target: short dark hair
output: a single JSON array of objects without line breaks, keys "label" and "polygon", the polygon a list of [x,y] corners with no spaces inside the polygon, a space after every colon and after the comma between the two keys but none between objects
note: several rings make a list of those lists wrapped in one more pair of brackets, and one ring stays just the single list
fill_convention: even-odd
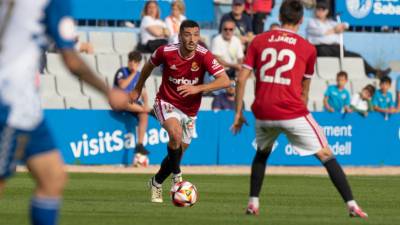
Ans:
[{"label": "short dark hair", "polygon": [[337,77],[345,77],[347,81],[348,78],[348,75],[346,71],[340,71],[337,73]]},{"label": "short dark hair", "polygon": [[391,84],[392,81],[390,77],[386,76],[383,76],[380,80],[380,84],[385,83],[387,83]]},{"label": "short dark hair", "polygon": [[131,51],[128,55],[128,60],[131,62],[132,61],[136,62],[140,62],[142,59],[142,55],[139,51],[133,50],[135,51]]},{"label": "short dark hair", "polygon": [[373,85],[369,84],[365,86],[364,89],[367,90],[370,94],[372,97],[374,94],[376,89]]},{"label": "short dark hair", "polygon": [[283,25],[284,24],[291,24],[295,25],[299,23],[303,17],[303,4],[299,1],[301,0],[285,0],[282,4],[280,8],[280,19]]},{"label": "short dark hair", "polygon": [[185,20],[181,23],[179,31],[182,32],[183,32],[185,28],[192,28],[196,27],[200,28],[199,24],[196,22],[192,20]]}]

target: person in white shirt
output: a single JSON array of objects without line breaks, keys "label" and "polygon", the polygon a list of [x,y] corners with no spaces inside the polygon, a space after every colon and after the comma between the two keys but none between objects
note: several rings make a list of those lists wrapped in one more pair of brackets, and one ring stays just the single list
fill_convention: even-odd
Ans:
[{"label": "person in white shirt", "polygon": [[[329,13],[329,4],[324,1],[319,1],[316,6],[315,13],[315,18],[311,18],[307,26],[306,31],[307,39],[316,47],[318,56],[323,56],[340,57],[340,34],[344,32],[350,26],[346,23],[339,23],[328,17]],[[391,72],[390,68],[383,70],[378,69],[371,66],[360,54],[353,52],[344,49],[344,57],[358,57],[363,58],[365,70],[367,74],[371,74],[375,77],[379,78],[387,75]]]},{"label": "person in white shirt", "polygon": [[373,85],[369,84],[364,87],[361,92],[354,94],[351,99],[351,108],[354,112],[358,112],[364,115],[365,116],[367,116],[368,112],[368,111],[372,111],[372,106],[371,99],[375,92],[375,88]]},{"label": "person in white shirt", "polygon": [[217,35],[212,41],[212,52],[221,65],[225,66],[225,70],[230,78],[235,78],[237,73],[241,68],[241,64],[244,57],[244,53],[243,46],[239,38],[235,36],[233,32],[235,29],[235,22],[232,20],[225,20],[222,26],[221,34]]},{"label": "person in white shirt", "polygon": [[171,3],[171,15],[168,16],[165,20],[166,26],[169,32],[170,32],[169,43],[174,44],[178,43],[179,42],[178,38],[180,23],[181,25],[182,21],[186,20],[186,17],[184,16],[185,8],[184,4],[181,0],[177,0]]},{"label": "person in white shirt", "polygon": [[141,45],[144,46],[144,52],[152,52],[160,46],[168,43],[167,39],[169,38],[170,34],[167,28],[165,23],[160,18],[160,10],[157,1],[148,1],[145,5],[142,14],[142,18],[140,28]]}]

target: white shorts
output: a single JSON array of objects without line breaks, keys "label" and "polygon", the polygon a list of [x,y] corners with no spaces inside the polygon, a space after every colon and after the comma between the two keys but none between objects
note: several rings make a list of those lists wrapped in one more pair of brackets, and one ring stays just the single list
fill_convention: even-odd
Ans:
[{"label": "white shorts", "polygon": [[191,139],[196,137],[196,129],[195,125],[196,117],[192,117],[187,115],[177,108],[171,104],[160,99],[156,99],[156,100],[153,107],[157,118],[162,126],[164,122],[165,121],[170,118],[176,118],[181,124],[182,129],[183,133],[182,138],[182,142],[186,144],[190,144],[191,140]]},{"label": "white shorts", "polygon": [[295,150],[302,156],[312,155],[316,153],[322,149],[328,146],[327,140],[321,128],[318,124],[314,119],[311,114],[301,117],[288,120],[256,120],[256,140],[258,147],[262,150],[268,147],[272,147],[275,141],[281,133],[284,133],[287,137],[294,150]]}]

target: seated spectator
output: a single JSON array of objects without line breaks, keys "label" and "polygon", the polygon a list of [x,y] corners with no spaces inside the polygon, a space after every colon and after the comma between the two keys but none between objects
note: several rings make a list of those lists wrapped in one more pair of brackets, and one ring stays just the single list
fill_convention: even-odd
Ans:
[{"label": "seated spectator", "polygon": [[[128,54],[128,67],[123,67],[117,70],[114,79],[114,87],[120,88],[129,93],[133,90],[140,76],[140,71],[137,70],[142,59],[141,53],[137,51],[133,51]],[[149,152],[144,148],[143,143],[145,133],[147,128],[148,122],[148,113],[150,112],[150,108],[148,106],[148,102],[147,93],[144,88],[141,98],[135,102],[130,102],[126,110],[127,111],[132,113],[138,117],[138,127],[137,142],[135,152],[146,156]]]},{"label": "seated spectator", "polygon": [[[318,56],[323,56],[340,57],[340,34],[344,32],[348,28],[348,24],[343,23],[339,23],[335,21],[328,17],[329,11],[329,4],[324,1],[317,2],[315,13],[315,18],[310,19],[306,29],[307,37],[310,42],[316,46]],[[390,68],[383,70],[378,69],[374,68],[363,58],[365,70],[367,75],[371,74],[375,77],[379,78],[387,75],[391,72]],[[344,57],[362,57],[360,54],[349,51],[344,48]]]},{"label": "seated spectator", "polygon": [[142,18],[140,26],[140,34],[141,40],[139,50],[143,52],[151,53],[159,47],[168,43],[168,39],[170,35],[165,23],[160,19],[160,10],[157,2],[152,0],[145,3],[144,9],[142,13]]},{"label": "seated spectator", "polygon": [[337,75],[336,79],[337,83],[336,85],[330,85],[326,91],[324,96],[324,100],[323,100],[325,110],[329,112],[351,112],[350,105],[350,95],[349,91],[345,88],[345,86],[348,81],[348,76],[346,72],[344,71],[340,71]]},{"label": "seated spectator", "polygon": [[231,80],[231,86],[225,89],[226,91],[215,96],[214,97],[212,103],[212,109],[213,111],[226,110],[235,110],[235,81],[233,80]]},{"label": "seated spectator", "polygon": [[174,44],[179,42],[178,37],[178,36],[180,25],[186,18],[184,15],[185,11],[185,7],[183,2],[181,0],[177,0],[171,3],[171,15],[166,18],[165,21],[167,28],[170,32],[169,43],[174,43]]},{"label": "seated spectator", "polygon": [[226,20],[222,26],[222,33],[216,36],[212,41],[212,52],[215,56],[219,63],[225,67],[226,72],[231,79],[235,79],[237,72],[241,69],[241,65],[244,55],[243,48],[239,38],[238,38],[232,34],[235,28],[235,23],[231,20]]},{"label": "seated spectator", "polygon": [[377,91],[375,93],[372,100],[373,107],[375,111],[380,112],[387,114],[395,113],[396,111],[395,106],[394,108],[394,103],[392,94],[389,92],[391,85],[391,78],[386,76],[387,77],[382,77],[380,80],[380,89]]},{"label": "seated spectator", "polygon": [[266,16],[269,15],[272,10],[274,6],[275,2],[274,0],[246,0],[245,5],[245,9],[246,13],[252,17],[252,27],[254,34],[259,34],[263,32],[264,30],[264,24],[266,20]]},{"label": "seated spectator", "polygon": [[373,85],[369,84],[363,88],[361,92],[354,94],[351,99],[351,107],[352,111],[361,113],[365,116],[367,116],[368,112],[372,111],[373,110],[372,101],[371,103],[372,95],[373,97],[375,92],[375,88]]},{"label": "seated spectator", "polygon": [[272,23],[269,28],[269,30],[275,30],[280,28],[281,27],[279,23]]},{"label": "seated spectator", "polygon": [[222,26],[226,20],[232,20],[235,22],[236,28],[234,32],[234,35],[238,37],[245,46],[249,43],[250,43],[254,36],[252,28],[252,22],[250,16],[244,13],[244,9],[245,9],[244,5],[245,1],[243,0],[233,0],[232,3],[232,11],[228,13],[223,15],[220,22],[219,33],[223,32],[222,31]]},{"label": "seated spectator", "polygon": [[81,53],[92,54],[94,53],[94,49],[93,45],[89,42],[82,42],[79,40],[79,36],[76,36],[75,41],[75,50]]}]

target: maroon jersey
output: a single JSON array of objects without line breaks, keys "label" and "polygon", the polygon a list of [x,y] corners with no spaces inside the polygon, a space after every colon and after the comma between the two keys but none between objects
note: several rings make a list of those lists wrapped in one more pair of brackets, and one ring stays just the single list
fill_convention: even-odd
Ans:
[{"label": "maroon jersey", "polygon": [[249,46],[246,55],[243,66],[247,68],[255,71],[256,80],[255,99],[252,105],[252,110],[256,118],[262,120],[282,120],[291,119],[307,115],[309,112],[301,97],[302,89],[302,80],[305,78],[311,78],[314,73],[314,67],[316,59],[316,48],[300,36],[290,31],[282,29],[278,29],[260,34],[256,36]]},{"label": "maroon jersey", "polygon": [[171,45],[160,46],[151,56],[150,61],[153,65],[157,66],[162,65],[162,82],[156,97],[171,104],[189,116],[195,116],[200,108],[202,93],[185,97],[181,96],[177,90],[178,87],[182,85],[197,85],[203,83],[205,72],[207,71],[214,76],[224,71],[224,69],[213,56],[212,53],[202,46],[198,45],[194,55],[191,57],[186,59],[181,56],[179,50],[179,44],[175,44]]}]

